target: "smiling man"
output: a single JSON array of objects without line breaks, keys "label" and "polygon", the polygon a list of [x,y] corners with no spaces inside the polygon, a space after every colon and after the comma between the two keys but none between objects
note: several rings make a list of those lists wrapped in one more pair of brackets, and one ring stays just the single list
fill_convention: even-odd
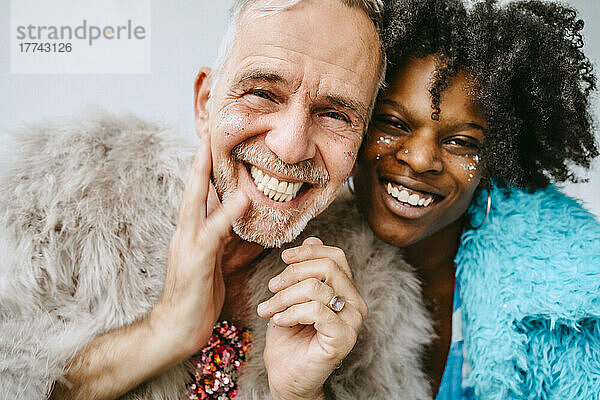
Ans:
[{"label": "smiling man", "polygon": [[[250,211],[233,226],[240,237],[267,247],[277,246],[290,241],[300,233],[308,221],[331,202],[350,172],[366,126],[368,113],[376,88],[381,57],[375,29],[361,9],[347,6],[340,1],[317,4],[302,0],[295,6],[276,14],[260,11],[260,2],[256,6],[257,11],[245,12],[236,27],[236,34],[213,91],[208,71],[201,72],[196,83],[196,109],[199,134],[211,135],[216,187],[221,199],[239,189],[251,199]],[[368,7],[369,2],[353,2]]]},{"label": "smiling man", "polygon": [[[89,127],[39,155],[60,153],[62,145],[75,146],[69,154],[90,154],[70,168],[51,169],[52,159],[22,167],[23,174],[34,177],[35,165],[47,165],[56,182],[63,182],[65,201],[56,207],[57,214],[40,216],[39,221],[60,221],[39,255],[19,257],[36,261],[29,267],[5,267],[2,273],[13,274],[3,293],[0,315],[13,315],[0,321],[8,345],[0,344],[9,371],[0,378],[1,391],[11,398],[95,399],[128,398],[179,399],[190,390],[192,398],[215,394],[215,388],[198,395],[206,378],[217,385],[224,380],[209,369],[196,364],[196,385],[185,387],[191,378],[188,360],[224,330],[238,333],[261,318],[271,321],[265,337],[258,337],[251,358],[260,360],[262,349],[268,382],[261,388],[277,399],[325,399],[324,382],[351,350],[367,312],[366,304],[354,286],[350,269],[343,253],[312,238],[282,254],[281,270],[288,265],[286,279],[267,277],[259,284],[275,293],[274,301],[258,305],[250,300],[257,289],[247,284],[260,270],[265,248],[278,247],[296,238],[308,222],[331,203],[351,172],[383,74],[384,63],[377,27],[383,5],[377,0],[303,0],[297,1],[237,0],[232,7],[230,28],[223,42],[216,70],[201,68],[195,83],[196,130],[201,140],[181,200],[176,226],[165,260],[156,255],[159,240],[168,232],[174,188],[165,177],[173,168],[133,185],[136,195],[128,199],[131,186],[122,187],[135,167],[144,175],[160,169],[158,160],[167,158],[160,149],[150,157],[158,139],[130,139],[133,130],[153,130],[140,122],[126,128],[102,121],[91,141],[82,140],[96,131]],[[33,184],[26,189],[9,187],[6,194],[52,186]],[[14,301],[22,292],[31,293],[31,303]],[[79,180],[75,175],[87,171],[96,178]],[[30,197],[52,201],[58,197],[37,194]],[[149,205],[166,196],[162,209]],[[235,395],[234,383],[227,381],[229,396]],[[30,230],[32,223],[25,223],[16,229]],[[67,216],[71,206],[80,217]],[[32,237],[38,249],[40,232]],[[15,235],[15,243],[24,243],[19,233]],[[52,245],[60,255],[49,256]],[[50,211],[52,204],[35,208]],[[13,213],[8,199],[2,204]],[[255,389],[247,387],[248,398]],[[122,216],[106,217],[120,211]]]}]

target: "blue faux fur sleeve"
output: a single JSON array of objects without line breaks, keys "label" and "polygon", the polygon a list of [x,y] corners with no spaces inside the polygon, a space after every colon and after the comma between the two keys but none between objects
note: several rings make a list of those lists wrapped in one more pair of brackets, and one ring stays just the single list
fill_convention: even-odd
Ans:
[{"label": "blue faux fur sleeve", "polygon": [[[594,216],[582,208],[577,202],[551,187],[530,194],[519,190],[492,189],[492,209],[488,219],[480,229],[465,231],[456,260],[458,280],[462,289],[465,344],[472,369],[469,380],[479,399],[598,399],[600,387],[600,225]],[[485,207],[485,191],[470,209],[476,221],[482,220]]]}]

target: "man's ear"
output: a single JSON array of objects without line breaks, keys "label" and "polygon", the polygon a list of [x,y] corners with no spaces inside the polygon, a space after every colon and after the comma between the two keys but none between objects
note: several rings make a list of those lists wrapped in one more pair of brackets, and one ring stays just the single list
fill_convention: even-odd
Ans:
[{"label": "man's ear", "polygon": [[199,137],[202,137],[202,135],[209,134],[209,122],[210,118],[209,101],[211,94],[211,69],[208,67],[202,67],[199,71],[195,80],[194,89],[194,107],[196,132]]}]

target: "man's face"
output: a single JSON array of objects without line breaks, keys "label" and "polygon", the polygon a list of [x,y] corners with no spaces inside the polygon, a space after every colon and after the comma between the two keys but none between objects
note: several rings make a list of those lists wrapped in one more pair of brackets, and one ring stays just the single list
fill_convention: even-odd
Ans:
[{"label": "man's face", "polygon": [[240,189],[251,199],[251,206],[245,216],[234,224],[234,231],[242,238],[270,248],[292,240],[304,229],[307,222],[325,208],[334,198],[351,172],[365,127],[368,109],[375,89],[380,58],[378,37],[371,21],[361,10],[347,7],[337,0],[305,0],[288,10],[276,13],[249,10],[242,16],[234,45],[209,102],[206,124],[199,124],[200,135],[210,131],[213,160],[213,178],[219,196],[223,198]]}]

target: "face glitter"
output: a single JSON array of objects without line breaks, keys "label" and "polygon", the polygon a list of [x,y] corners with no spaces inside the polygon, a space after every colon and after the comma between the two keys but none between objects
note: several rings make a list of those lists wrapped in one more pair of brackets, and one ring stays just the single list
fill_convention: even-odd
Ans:
[{"label": "face glitter", "polygon": [[473,171],[477,170],[477,165],[472,163],[460,163],[459,165],[466,171]]},{"label": "face glitter", "polygon": [[355,155],[356,154],[352,151],[347,151],[349,152],[345,152],[345,159],[348,160],[349,158],[353,158]]},{"label": "face glitter", "polygon": [[227,136],[234,135],[235,132],[244,130],[243,126],[244,124],[244,116],[231,113],[227,112],[223,114],[222,121],[224,125],[231,129],[225,131]]},{"label": "face glitter", "polygon": [[377,140],[377,142],[375,143],[379,144],[383,143],[386,144],[390,144],[392,141],[392,139],[388,137],[380,136]]}]

